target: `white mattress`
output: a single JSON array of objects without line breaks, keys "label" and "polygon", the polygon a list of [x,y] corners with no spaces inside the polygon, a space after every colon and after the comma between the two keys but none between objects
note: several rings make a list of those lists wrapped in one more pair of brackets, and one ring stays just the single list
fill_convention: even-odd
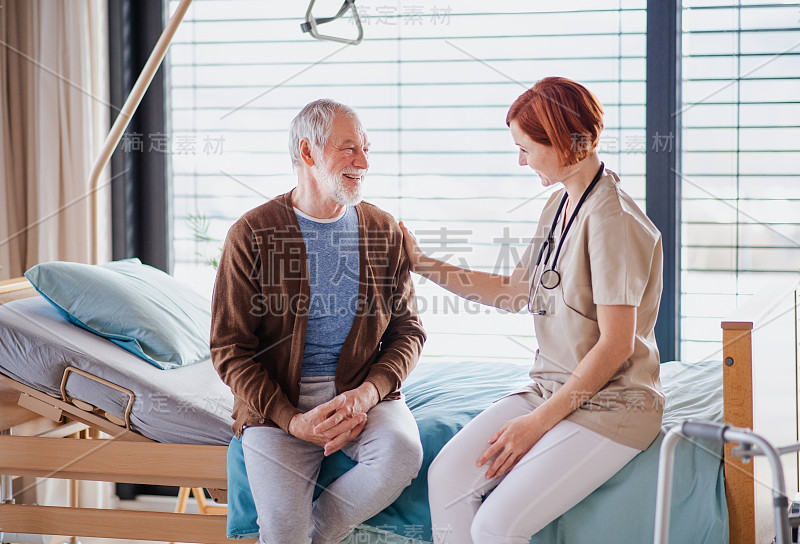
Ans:
[{"label": "white mattress", "polygon": [[[227,445],[231,438],[233,395],[214,370],[210,359],[177,369],[161,370],[105,339],[69,323],[43,298],[36,297],[10,302],[0,306],[0,372],[17,381],[43,392],[60,395],[60,386],[65,367],[73,366],[134,392],[135,398],[131,419],[132,429],[160,442]],[[119,418],[123,418],[128,399],[127,395],[75,373],[69,373],[66,389],[69,396],[89,403]]]}]

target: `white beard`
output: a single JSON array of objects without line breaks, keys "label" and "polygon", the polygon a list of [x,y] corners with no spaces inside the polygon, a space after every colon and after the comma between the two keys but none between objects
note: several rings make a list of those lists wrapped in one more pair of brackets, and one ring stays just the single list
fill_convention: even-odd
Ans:
[{"label": "white beard", "polygon": [[[352,206],[361,202],[362,198],[362,185],[366,174],[366,170],[351,168],[347,168],[338,173],[331,172],[328,168],[326,164],[322,158],[319,162],[319,167],[315,166],[317,177],[329,191],[331,197],[338,203],[344,206]],[[360,183],[353,189],[346,187],[342,179],[343,174],[356,175],[361,177]]]}]

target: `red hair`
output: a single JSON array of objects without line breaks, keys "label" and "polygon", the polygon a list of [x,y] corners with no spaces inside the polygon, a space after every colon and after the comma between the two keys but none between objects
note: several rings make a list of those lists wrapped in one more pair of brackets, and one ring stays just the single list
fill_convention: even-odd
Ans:
[{"label": "red hair", "polygon": [[578,162],[594,152],[598,143],[599,136],[603,128],[603,107],[594,94],[577,82],[561,77],[548,77],[539,81],[530,89],[518,97],[509,109],[506,119],[506,124],[516,121],[521,130],[537,143],[554,147],[564,167]]}]

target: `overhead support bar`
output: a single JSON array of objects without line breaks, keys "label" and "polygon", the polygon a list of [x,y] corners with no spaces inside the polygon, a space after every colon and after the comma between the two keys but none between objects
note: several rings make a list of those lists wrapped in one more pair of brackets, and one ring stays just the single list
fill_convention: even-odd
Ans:
[{"label": "overhead support bar", "polygon": [[[301,30],[306,33],[317,39],[349,44],[356,45],[362,41],[363,37],[363,29],[357,9],[355,5],[355,0],[345,0],[338,12],[333,17],[319,18],[312,17],[312,10],[316,0],[311,0],[305,16],[306,22],[301,24]],[[351,39],[321,34],[318,31],[318,25],[326,24],[339,19],[345,15],[348,11],[352,11],[354,21],[357,27],[358,34],[355,39]]]}]

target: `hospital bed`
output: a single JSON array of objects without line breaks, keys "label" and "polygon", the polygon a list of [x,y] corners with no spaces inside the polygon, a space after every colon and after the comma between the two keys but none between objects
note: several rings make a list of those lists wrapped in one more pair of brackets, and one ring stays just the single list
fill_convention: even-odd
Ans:
[{"label": "hospital bed", "polygon": [[[229,491],[226,459],[231,397],[207,361],[173,371],[154,370],[131,354],[102,343],[99,339],[59,318],[23,279],[0,282],[0,314],[7,317],[0,330],[15,328],[16,341],[0,343],[8,351],[0,357],[0,475],[174,485],[187,489],[206,488],[216,501],[225,502]],[[665,426],[689,418],[713,421],[722,419],[735,426],[752,428],[779,444],[798,440],[797,371],[797,293],[795,285],[755,299],[723,325],[723,363],[684,364],[675,362],[661,366],[667,398]],[[677,452],[673,495],[681,504],[673,505],[672,520],[691,536],[681,541],[725,542],[729,534],[732,544],[770,542],[771,510],[769,489],[758,482],[769,482],[769,468],[758,463],[743,465],[725,450],[725,492],[719,451],[698,441]],[[58,507],[11,503],[4,495],[0,499],[0,532],[91,536],[108,538],[217,543],[227,542],[225,516]],[[618,542],[645,542],[653,533],[657,452],[663,433],[652,446],[589,497],[531,539],[534,544],[599,540],[600,535],[613,535]],[[451,366],[420,365],[404,387],[421,429],[428,464],[445,440],[493,397],[500,377],[524,377],[524,370],[457,363]],[[397,502],[358,530],[357,542],[395,542],[416,543],[428,540],[431,528],[424,525],[426,508],[424,470]],[[163,58],[170,41],[192,0],[182,0],[125,102],[92,169],[89,186],[96,188],[101,174]],[[798,490],[797,455],[783,460],[789,494]],[[414,536],[391,535],[394,524],[402,522],[415,528]],[[326,478],[346,469],[346,461],[339,455]],[[51,365],[31,368],[32,352]],[[310,20],[310,7],[306,24],[313,35],[322,20]],[[468,406],[458,404],[468,390],[477,399]],[[192,392],[189,384],[202,384],[202,401]],[[462,408],[457,412],[437,412],[438,405]],[[0,488],[8,489],[8,477],[0,477]],[[624,532],[634,527],[644,538]],[[724,391],[724,417],[720,401]]]},{"label": "hospital bed", "polygon": [[[3,434],[0,438],[0,474],[172,485],[188,488],[207,488],[218,501],[227,500],[226,444],[230,437],[230,393],[205,362],[174,370],[159,370],[104,340],[66,322],[24,282],[20,280],[0,286],[0,330],[15,329],[16,337],[30,340],[28,347],[15,342],[12,351],[38,354],[10,362],[8,341],[0,341],[0,384],[17,397],[15,410],[3,409]],[[724,347],[723,362],[690,365],[676,362],[661,365],[667,400],[665,428],[682,420],[721,421],[724,394],[724,422],[755,429],[777,443],[797,441],[796,289],[785,287],[754,298],[723,324]],[[686,541],[726,542],[728,526],[732,543],[770,542],[772,525],[770,489],[769,467],[761,467],[758,460],[746,466],[726,454],[724,490],[720,462],[722,453],[715,445],[697,442],[678,450],[673,509],[673,539],[683,531],[703,539]],[[225,516],[0,504],[0,530],[9,533],[73,534],[98,537],[195,542],[227,542]],[[449,436],[507,387],[511,391],[525,378],[525,370],[466,363],[422,363],[403,387],[417,417],[426,447],[426,464]],[[533,538],[533,544],[581,540],[582,530],[596,536],[627,525],[616,541],[631,541],[630,530],[652,535],[659,440],[600,489]],[[381,542],[381,534],[396,532],[388,542],[428,542],[430,527],[422,528],[426,504],[424,476],[407,490],[403,499],[359,528],[359,542]],[[797,455],[783,459],[790,498],[798,489]],[[329,479],[347,468],[346,458],[337,458],[323,476]],[[35,358],[55,357],[54,371],[31,366]],[[417,528],[414,536],[405,538],[398,521]],[[186,393],[202,381],[204,395]],[[36,422],[43,424],[33,434],[26,432]],[[82,430],[81,439],[64,438]],[[63,355],[83,351],[82,358]],[[186,370],[186,379],[174,379]],[[58,340],[45,342],[45,334]]]}]

